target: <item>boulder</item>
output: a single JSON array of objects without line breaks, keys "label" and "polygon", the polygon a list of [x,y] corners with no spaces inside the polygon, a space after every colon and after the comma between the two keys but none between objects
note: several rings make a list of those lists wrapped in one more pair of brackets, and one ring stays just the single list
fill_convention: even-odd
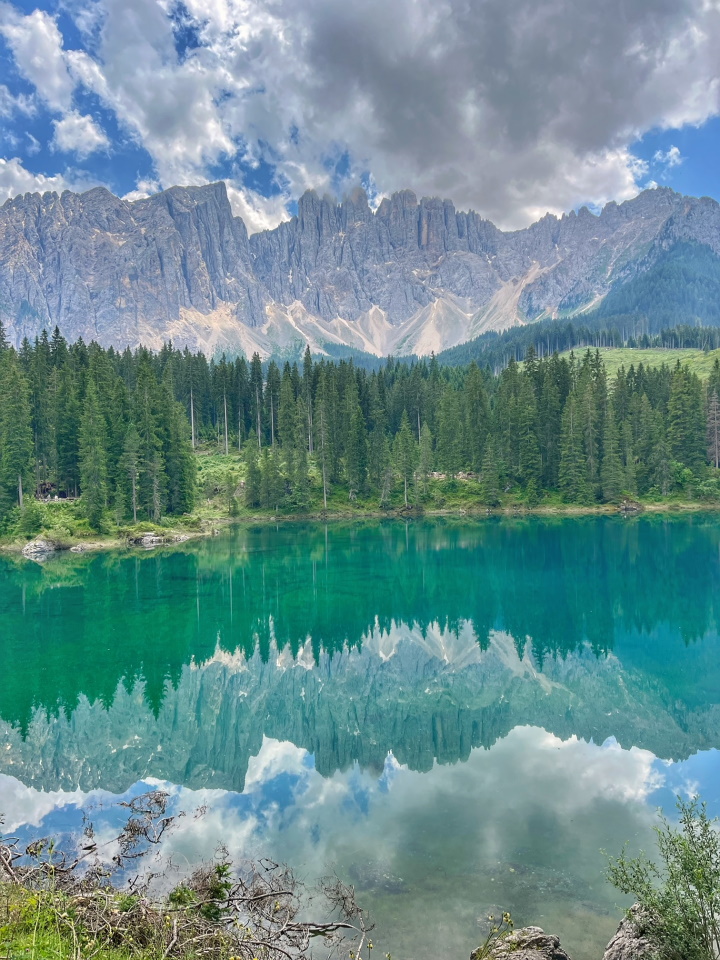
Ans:
[{"label": "boulder", "polygon": [[26,544],[22,551],[23,556],[36,562],[41,563],[47,560],[57,550],[57,546],[53,541],[39,537]]},{"label": "boulder", "polygon": [[559,937],[545,933],[541,928],[534,926],[528,926],[514,931],[494,941],[486,954],[482,947],[471,954],[471,960],[482,960],[485,955],[491,960],[569,960],[568,955],[560,945]]},{"label": "boulder", "polygon": [[148,548],[165,543],[165,538],[152,532],[147,532],[136,536],[130,537],[128,541],[131,544]]},{"label": "boulder", "polygon": [[603,960],[637,960],[651,951],[651,945],[646,936],[647,924],[643,917],[642,911],[639,905],[635,904],[628,912],[621,922],[617,931],[609,943],[604,953]]}]

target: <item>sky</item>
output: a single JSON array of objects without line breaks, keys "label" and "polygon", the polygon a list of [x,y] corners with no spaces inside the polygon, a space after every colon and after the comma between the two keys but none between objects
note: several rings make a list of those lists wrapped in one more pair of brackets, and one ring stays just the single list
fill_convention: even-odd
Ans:
[{"label": "sky", "polygon": [[0,0],[0,201],[26,191],[85,189],[100,184],[131,200],[173,186],[225,179],[233,208],[252,232],[273,227],[294,212],[298,197],[309,187],[340,198],[357,184],[364,185],[373,204],[399,188],[452,199],[459,209],[473,209],[505,229],[521,228],[545,214],[628,199],[644,188],[662,184],[688,194],[720,197],[720,0],[405,0],[40,0]]}]

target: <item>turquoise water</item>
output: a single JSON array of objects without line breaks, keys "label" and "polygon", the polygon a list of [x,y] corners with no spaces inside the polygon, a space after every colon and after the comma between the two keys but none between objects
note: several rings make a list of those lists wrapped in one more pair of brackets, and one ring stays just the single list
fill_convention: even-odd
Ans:
[{"label": "turquoise water", "polygon": [[495,520],[236,529],[220,537],[167,551],[59,557],[44,565],[0,559],[0,807],[9,828],[30,835],[79,831],[82,809],[92,807],[99,830],[112,831],[115,799],[159,783],[171,792],[174,810],[207,809],[202,818],[186,817],[166,845],[175,863],[187,865],[224,842],[237,857],[267,855],[289,862],[309,880],[333,870],[357,886],[360,900],[374,913],[376,949],[399,958],[466,957],[482,937],[486,913],[509,908],[517,923],[536,923],[558,933],[575,960],[599,957],[625,905],[604,880],[605,851],[651,845],[656,808],[672,813],[675,794],[701,791],[713,811],[720,812],[720,642],[717,631],[720,577],[720,519],[705,515],[685,518]]}]

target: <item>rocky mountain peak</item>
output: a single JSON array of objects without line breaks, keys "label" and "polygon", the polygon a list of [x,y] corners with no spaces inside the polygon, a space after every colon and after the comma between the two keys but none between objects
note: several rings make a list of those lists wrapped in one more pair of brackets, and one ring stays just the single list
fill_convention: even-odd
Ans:
[{"label": "rocky mountain peak", "polygon": [[720,208],[714,200],[684,197],[665,187],[644,191],[630,201],[607,204],[598,215],[584,207],[558,218],[549,213],[526,229],[504,232],[474,212],[458,211],[449,199],[418,197],[410,190],[397,191],[372,210],[365,191],[358,187],[341,201],[309,190],[299,199],[297,215],[276,228],[249,237],[242,219],[234,217],[224,181],[198,186],[180,186],[128,203],[100,187],[81,193],[26,194],[7,201],[0,209],[0,317],[15,342],[58,324],[69,337],[93,338],[121,347],[143,343],[157,348],[168,338],[193,348],[264,353],[309,344],[315,350],[344,345],[381,354],[437,351],[489,330],[581,309],[599,302],[613,285],[651,267],[661,252],[679,241],[701,243],[720,254]]}]

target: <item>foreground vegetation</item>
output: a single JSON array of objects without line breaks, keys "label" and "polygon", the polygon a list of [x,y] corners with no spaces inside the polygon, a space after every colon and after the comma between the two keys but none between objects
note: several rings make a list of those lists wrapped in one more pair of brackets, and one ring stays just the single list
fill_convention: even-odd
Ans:
[{"label": "foreground vegetation", "polygon": [[717,820],[709,819],[705,806],[694,800],[687,802],[678,800],[680,817],[679,830],[664,818],[656,829],[657,855],[652,860],[645,855],[634,858],[623,855],[610,861],[609,879],[619,890],[636,898],[635,920],[639,930],[651,945],[651,954],[662,960],[713,960],[720,955],[720,834]]},{"label": "foreground vegetation", "polygon": [[[266,861],[231,862],[224,850],[170,886],[168,864],[161,868],[162,884],[157,872],[138,870],[138,860],[159,846],[165,834],[172,830],[178,817],[168,813],[168,794],[155,790],[122,804],[130,814],[118,836],[100,843],[89,820],[79,841],[66,851],[47,838],[22,847],[16,839],[0,837],[0,947],[6,960],[27,957],[33,960],[133,960],[189,960],[205,956],[220,960],[301,960],[322,951],[356,960],[372,957],[371,922],[356,902],[354,892],[336,876],[327,877],[311,890],[298,880],[290,868]],[[699,800],[679,801],[680,822],[676,827],[663,818],[657,832],[657,856],[610,858],[609,881],[637,901],[628,915],[638,940],[638,952],[660,960],[714,960],[720,952],[720,833]],[[487,918],[492,926],[484,942],[473,954],[474,960],[490,958],[514,930],[509,913]],[[321,910],[324,918],[313,921],[307,914]]]},{"label": "foreground vegetation", "polygon": [[[371,956],[370,928],[364,913],[356,904],[353,890],[334,877],[327,877],[310,890],[287,867],[264,860],[233,863],[224,850],[164,891],[169,886],[171,865],[164,861],[159,876],[157,856],[153,858],[153,867],[143,871],[139,859],[158,849],[179,818],[168,813],[169,794],[153,791],[121,804],[130,814],[118,836],[101,842],[88,820],[81,839],[66,850],[47,838],[23,847],[13,838],[0,839],[0,949],[8,960],[29,956],[31,960],[93,960],[129,960],[133,958],[193,960],[207,955],[215,960],[300,960],[310,955],[310,943],[323,943],[329,954],[342,946],[352,959]],[[309,911],[318,914],[318,920],[308,917]]]},{"label": "foreground vegetation", "polygon": [[686,365],[622,366],[610,377],[599,350],[538,359],[531,346],[522,365],[512,361],[497,376],[473,363],[460,368],[441,367],[434,358],[410,364],[391,360],[370,373],[347,362],[314,361],[307,351],[302,365],[261,364],[260,358],[215,361],[167,347],[159,353],[105,350],[96,344],[67,344],[58,330],[14,351],[0,333],[0,539],[13,543],[44,533],[60,546],[101,538],[131,539],[146,531],[190,535],[225,519],[511,509],[593,511],[629,500],[649,504],[720,504],[720,361],[716,358],[704,380]]}]

